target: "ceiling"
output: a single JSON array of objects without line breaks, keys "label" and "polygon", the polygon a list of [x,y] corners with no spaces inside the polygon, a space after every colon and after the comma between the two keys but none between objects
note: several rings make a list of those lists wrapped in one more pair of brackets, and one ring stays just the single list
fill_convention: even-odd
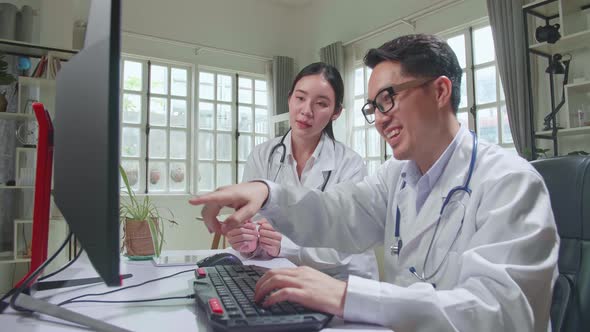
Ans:
[{"label": "ceiling", "polygon": [[313,1],[311,0],[263,0],[277,5],[281,5],[287,7],[294,7],[292,8],[299,7],[304,7],[308,5]]}]

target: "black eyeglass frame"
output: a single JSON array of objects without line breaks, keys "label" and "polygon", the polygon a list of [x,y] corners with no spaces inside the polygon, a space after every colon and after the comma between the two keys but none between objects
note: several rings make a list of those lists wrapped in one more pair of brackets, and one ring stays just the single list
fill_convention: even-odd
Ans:
[{"label": "black eyeglass frame", "polygon": [[[427,78],[423,78],[417,79],[402,83],[398,85],[392,85],[388,87],[381,89],[376,95],[375,99],[371,100],[367,99],[367,103],[364,104],[361,111],[367,123],[371,124],[375,122],[375,120],[370,121],[369,116],[375,114],[374,110],[377,109],[383,114],[388,112],[395,107],[395,102],[394,98],[399,92],[413,88],[419,87],[429,83],[438,77],[429,77]],[[382,105],[377,103],[378,97],[384,92],[388,92],[389,96],[391,99],[391,105],[386,111]]]}]

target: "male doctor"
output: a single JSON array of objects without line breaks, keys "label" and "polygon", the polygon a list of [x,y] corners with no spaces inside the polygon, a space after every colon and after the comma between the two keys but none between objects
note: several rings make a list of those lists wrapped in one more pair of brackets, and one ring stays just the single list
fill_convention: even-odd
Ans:
[{"label": "male doctor", "polygon": [[[444,41],[430,35],[410,35],[397,38],[376,49],[371,49],[365,57],[365,64],[373,69],[369,82],[369,99],[362,112],[393,148],[394,156],[373,175],[356,184],[341,184],[326,192],[278,185],[268,181],[252,182],[221,188],[214,193],[191,199],[192,204],[205,204],[202,214],[209,230],[227,232],[260,211],[274,227],[302,246],[331,247],[340,250],[359,253],[380,244],[385,246],[385,282],[350,276],[347,281],[340,281],[307,267],[273,270],[265,274],[257,283],[255,299],[267,305],[287,300],[340,316],[347,320],[380,324],[401,331],[547,331],[553,282],[557,275],[556,266],[559,242],[547,190],[541,177],[525,160],[510,154],[497,146],[477,141],[475,135],[459,124],[456,117],[460,96],[461,69],[454,53]],[[222,205],[232,207],[237,210],[222,226],[216,218]]]}]

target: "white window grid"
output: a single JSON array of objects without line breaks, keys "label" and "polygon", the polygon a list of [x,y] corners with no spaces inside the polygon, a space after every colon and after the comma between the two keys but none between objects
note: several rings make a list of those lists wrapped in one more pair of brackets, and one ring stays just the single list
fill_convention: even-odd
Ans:
[{"label": "white window grid", "polygon": [[[198,140],[196,155],[198,160],[197,192],[209,192],[218,187],[241,181],[245,163],[254,146],[270,139],[270,124],[268,82],[263,76],[247,73],[238,73],[216,68],[202,67],[199,71],[199,99],[197,116]],[[207,116],[206,112],[210,112],[211,121],[207,122]],[[229,145],[231,149],[223,149],[220,147]]]},{"label": "white window grid", "polygon": [[[139,56],[126,55],[122,57],[120,88],[121,112],[121,164],[127,172],[134,191],[139,193],[178,194],[188,193],[191,180],[191,156],[190,152],[192,111],[192,69],[190,65],[163,60],[155,60]],[[125,67],[128,63],[139,67],[140,77],[136,88],[125,87]],[[157,86],[152,86],[148,97],[148,84],[156,82],[151,77],[154,71],[165,73],[166,81],[166,91],[158,91]],[[129,96],[132,100],[131,104],[139,107],[140,113],[139,117],[129,121],[125,120],[126,109],[125,104],[129,103]],[[134,153],[129,153],[129,145],[125,145],[128,131],[134,132],[139,138],[131,148],[138,150]],[[158,112],[153,109],[159,100],[164,112]],[[184,81],[178,79],[180,73],[186,73]],[[151,114],[148,127],[148,104]],[[162,151],[151,150],[159,145]],[[150,170],[146,173],[146,159]],[[156,115],[160,115],[161,121],[157,121]],[[152,68],[152,73],[147,72]]]},{"label": "white window grid", "polygon": [[351,146],[366,162],[369,175],[374,174],[377,169],[388,157],[392,155],[391,149],[381,137],[374,125],[366,122],[361,110],[368,98],[367,84],[372,70],[359,62],[354,68],[353,74],[354,76],[353,84],[354,98],[351,126],[352,130],[351,141]]},{"label": "white window grid", "polygon": [[[504,94],[493,48],[494,46],[489,23],[482,22],[441,35],[441,37],[448,41],[462,63],[463,73],[461,91],[461,102],[458,109],[457,116],[460,123],[472,130],[477,130],[479,140],[495,144],[514,151],[514,145],[509,125]],[[477,45],[485,44],[486,49],[479,49],[479,52],[485,52],[491,56],[491,60],[483,61],[477,63],[473,56],[478,52]],[[485,86],[481,77],[494,80],[492,85],[494,90],[493,94],[485,94]],[[475,109],[476,119],[473,115],[471,109]],[[486,38],[480,42],[476,38]],[[489,99],[490,95],[494,97]]]}]

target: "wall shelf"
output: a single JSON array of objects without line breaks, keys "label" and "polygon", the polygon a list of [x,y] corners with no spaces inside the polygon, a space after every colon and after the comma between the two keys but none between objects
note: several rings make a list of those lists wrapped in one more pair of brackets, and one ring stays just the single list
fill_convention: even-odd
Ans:
[{"label": "wall shelf", "polygon": [[78,52],[75,50],[69,49],[65,49],[50,47],[23,42],[12,40],[0,39],[0,48],[2,52],[10,55],[25,56],[34,57],[39,58],[51,52],[54,54],[67,59]]},{"label": "wall shelf", "polygon": [[55,88],[56,84],[56,81],[51,79],[33,77],[19,76],[18,81],[19,85],[21,86],[25,86],[42,87]]},{"label": "wall shelf", "polygon": [[559,15],[559,8],[557,2],[546,3],[546,0],[538,0],[528,4],[523,5],[523,10],[528,10],[544,16],[549,17]]},{"label": "wall shelf", "polygon": [[13,252],[11,251],[8,251],[4,252],[0,252],[0,264],[4,264],[23,263],[27,263],[31,262],[29,258],[18,259],[14,259]]},{"label": "wall shelf", "polygon": [[528,48],[532,51],[548,55],[552,55],[558,53],[563,53],[579,49],[585,48],[590,46],[590,30],[585,30],[563,37],[554,44],[552,44],[545,42],[532,45]]},{"label": "wall shelf", "polygon": [[[557,133],[557,136],[570,136],[577,135],[590,134],[590,126],[586,126],[582,127],[563,129],[559,129]],[[548,135],[548,136],[552,135],[552,131],[550,130],[546,130],[548,131],[539,131],[534,134],[539,135]]]},{"label": "wall shelf", "polygon": [[35,118],[34,114],[11,113],[9,113],[11,112],[0,112],[0,119],[7,120],[31,120],[35,119]]},{"label": "wall shelf", "polygon": [[12,186],[0,185],[0,189],[34,189],[34,186]]},{"label": "wall shelf", "polygon": [[584,81],[582,82],[572,83],[565,85],[566,89],[570,92],[579,93],[590,92],[590,81]]}]

